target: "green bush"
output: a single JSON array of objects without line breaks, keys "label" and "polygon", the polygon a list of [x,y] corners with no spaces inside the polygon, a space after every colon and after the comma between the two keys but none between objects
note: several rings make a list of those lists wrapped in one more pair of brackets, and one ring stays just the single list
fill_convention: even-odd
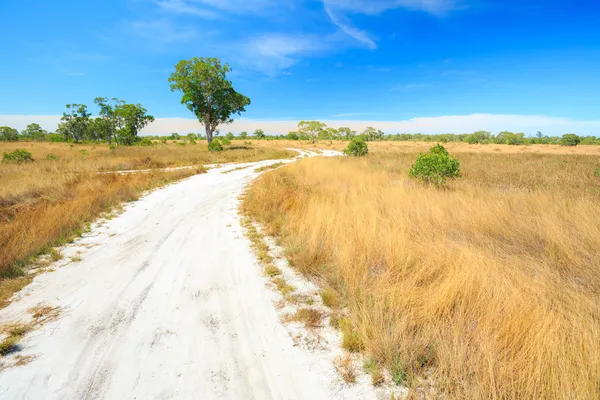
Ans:
[{"label": "green bush", "polygon": [[152,140],[147,137],[142,137],[137,144],[140,146],[153,146],[154,144]]},{"label": "green bush", "polygon": [[409,171],[409,177],[418,179],[426,183],[433,183],[438,186],[446,183],[446,179],[460,178],[460,164],[458,160],[451,156],[443,146],[439,144],[430,149],[428,153],[421,153]]},{"label": "green bush", "polygon": [[59,157],[56,155],[51,153],[46,155],[45,160],[51,161],[55,161],[59,160]]},{"label": "green bush", "polygon": [[368,148],[367,144],[363,139],[359,137],[354,137],[350,142],[347,147],[344,151],[345,154],[351,156],[363,156],[368,154]]},{"label": "green bush", "polygon": [[229,139],[225,138],[221,138],[221,143],[224,145],[231,145],[231,141]]},{"label": "green bush", "polygon": [[208,150],[211,152],[219,152],[223,151],[223,147],[219,140],[213,140],[208,146]]},{"label": "green bush", "polygon": [[577,146],[581,141],[579,137],[575,134],[564,134],[561,139],[560,141],[560,145],[565,146]]},{"label": "green bush", "polygon": [[3,161],[6,162],[22,163],[27,162],[33,162],[34,160],[31,153],[25,149],[17,149],[10,153],[3,153]]}]

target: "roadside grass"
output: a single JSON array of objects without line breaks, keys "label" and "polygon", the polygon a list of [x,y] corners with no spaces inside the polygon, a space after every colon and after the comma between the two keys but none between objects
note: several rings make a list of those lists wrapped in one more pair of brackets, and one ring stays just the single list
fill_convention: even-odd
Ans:
[{"label": "roadside grass", "polygon": [[506,146],[447,146],[448,150],[460,160],[463,178],[438,190],[409,180],[407,173],[418,152],[427,148],[420,144],[401,145],[380,143],[364,158],[308,159],[262,175],[248,190],[242,204],[243,212],[260,222],[270,234],[277,234],[293,267],[339,293],[348,316],[331,315],[329,323],[342,329],[344,349],[362,352],[389,371],[394,382],[410,386],[419,384],[416,377],[429,376],[444,397],[477,399],[600,398],[600,351],[600,196],[600,183],[593,171],[600,167],[597,147],[573,150],[556,149],[552,146],[528,146],[523,150]]},{"label": "roadside grass", "polygon": [[325,315],[322,311],[312,308],[306,308],[300,308],[293,314],[286,316],[285,321],[289,322],[292,321],[299,322],[303,323],[306,328],[310,329],[314,329],[319,328],[323,326],[323,320]]},{"label": "roadside grass", "polygon": [[257,172],[263,172],[269,170],[276,169],[286,164],[281,162],[280,162],[274,164],[261,167],[255,169],[254,171]]}]

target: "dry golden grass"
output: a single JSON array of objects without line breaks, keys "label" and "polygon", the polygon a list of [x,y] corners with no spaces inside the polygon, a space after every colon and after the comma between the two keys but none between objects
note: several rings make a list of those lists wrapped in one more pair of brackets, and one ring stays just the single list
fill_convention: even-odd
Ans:
[{"label": "dry golden grass", "polygon": [[[246,145],[242,142],[234,144],[220,154],[209,153],[205,145],[193,145],[161,144],[151,147],[119,147],[112,152],[107,145],[74,145],[62,143],[46,143],[20,142],[16,143],[0,143],[0,154],[13,151],[17,148],[24,148],[31,152],[36,161],[32,163],[18,164],[0,162],[0,307],[5,306],[10,296],[28,283],[30,278],[23,277],[23,267],[40,254],[50,253],[50,259],[57,260],[63,256],[51,247],[67,242],[72,236],[83,232],[83,226],[122,202],[136,199],[144,191],[204,171],[202,164],[285,158],[297,154],[284,149],[281,143],[262,142]],[[124,175],[97,172],[149,168],[149,173],[139,173]],[[165,171],[159,168],[191,165],[197,168]],[[58,155],[58,160],[46,160],[48,154]]]},{"label": "dry golden grass", "polygon": [[[524,150],[503,145],[497,153],[492,146],[472,146],[483,151],[472,152],[469,145],[451,145],[447,148],[461,161],[464,178],[441,190],[411,182],[406,174],[418,151],[426,150],[426,146],[381,143],[371,146],[371,155],[362,159],[310,159],[267,173],[258,179],[246,195],[243,206],[246,212],[266,225],[269,232],[278,234],[293,265],[305,274],[316,276],[342,296],[351,318],[339,324],[348,331],[346,346],[355,343],[380,365],[387,367],[396,382],[415,382],[414,377],[432,375],[438,389],[450,398],[479,399],[595,399],[600,397],[600,181],[593,173],[600,163],[597,147],[577,147],[573,156],[568,149],[549,146],[530,146]],[[527,150],[543,147],[544,154]]]}]

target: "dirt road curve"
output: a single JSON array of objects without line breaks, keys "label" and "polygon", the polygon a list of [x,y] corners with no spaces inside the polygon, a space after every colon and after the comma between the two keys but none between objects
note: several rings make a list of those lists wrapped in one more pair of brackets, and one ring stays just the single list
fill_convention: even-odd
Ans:
[{"label": "dirt road curve", "polygon": [[21,355],[35,355],[35,359],[23,366],[7,368],[0,372],[0,399],[328,399],[332,397],[325,381],[314,369],[309,359],[296,347],[278,320],[249,245],[243,234],[237,214],[238,198],[246,184],[257,175],[254,168],[275,162],[250,163],[248,168],[225,174],[220,172],[231,167],[217,169],[156,191],[127,206],[125,212],[81,240],[81,260],[40,276],[21,293],[19,300],[0,312],[0,323],[18,320],[30,308],[40,303],[62,307],[60,318],[27,335],[22,342]]}]

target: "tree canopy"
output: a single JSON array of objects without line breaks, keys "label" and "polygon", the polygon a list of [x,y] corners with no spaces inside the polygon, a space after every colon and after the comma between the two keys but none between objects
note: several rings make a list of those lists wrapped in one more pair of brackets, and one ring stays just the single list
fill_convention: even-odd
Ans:
[{"label": "tree canopy", "polygon": [[231,71],[229,64],[222,64],[218,58],[204,58],[200,57],[187,60],[182,60],[175,65],[176,71],[172,73],[169,79],[171,90],[182,92],[181,103],[186,105],[188,109],[192,111],[205,128],[208,144],[212,142],[214,132],[220,124],[233,122],[232,116],[245,111],[245,107],[250,105],[250,99],[234,90],[232,83],[227,77],[227,73]]}]

